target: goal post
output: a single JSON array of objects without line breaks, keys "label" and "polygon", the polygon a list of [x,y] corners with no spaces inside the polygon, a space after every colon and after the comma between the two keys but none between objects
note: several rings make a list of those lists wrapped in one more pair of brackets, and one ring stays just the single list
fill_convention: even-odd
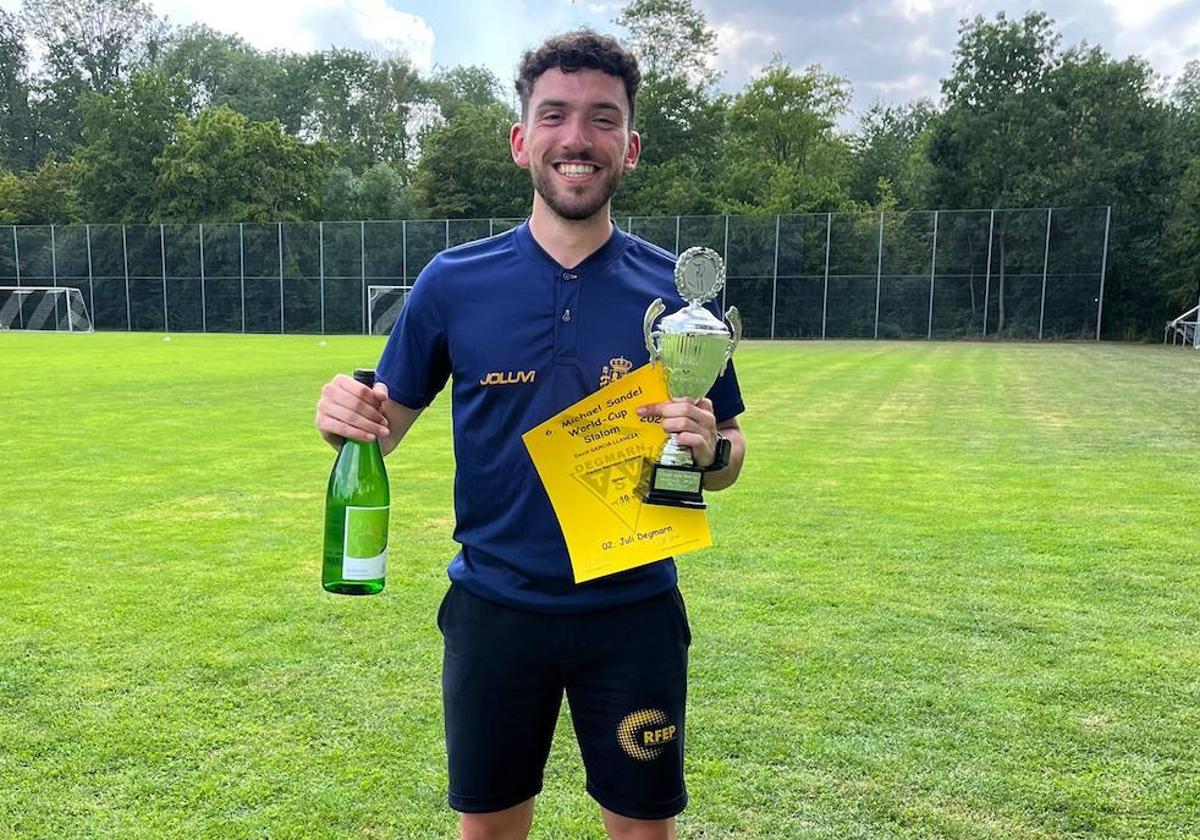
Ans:
[{"label": "goal post", "polygon": [[73,287],[0,286],[0,330],[83,332],[92,332],[94,328],[81,291]]},{"label": "goal post", "polygon": [[411,290],[410,285],[369,285],[368,290],[368,329],[370,335],[387,335],[397,320]]}]

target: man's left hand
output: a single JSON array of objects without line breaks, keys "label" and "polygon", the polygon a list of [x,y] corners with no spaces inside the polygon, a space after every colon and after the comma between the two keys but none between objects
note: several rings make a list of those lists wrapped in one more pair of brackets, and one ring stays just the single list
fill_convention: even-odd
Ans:
[{"label": "man's left hand", "polygon": [[689,448],[696,467],[705,468],[714,462],[717,436],[717,426],[711,401],[703,397],[697,404],[687,399],[675,400],[642,406],[638,410],[638,415],[643,418],[662,417],[662,428],[667,432],[676,434],[678,443]]}]

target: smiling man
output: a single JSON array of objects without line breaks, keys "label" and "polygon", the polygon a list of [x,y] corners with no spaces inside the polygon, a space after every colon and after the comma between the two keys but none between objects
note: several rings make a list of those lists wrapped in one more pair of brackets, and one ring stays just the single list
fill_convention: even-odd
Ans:
[{"label": "smiling man", "polygon": [[[457,555],[448,568],[451,584],[437,616],[444,638],[443,689],[451,806],[459,812],[463,840],[527,838],[564,693],[586,767],[588,791],[600,805],[605,827],[612,838],[673,838],[675,816],[687,805],[683,768],[689,626],[672,558],[576,586],[560,527],[520,435],[648,359],[641,319],[654,297],[684,305],[673,285],[674,256],[614,227],[609,204],[622,176],[637,166],[642,140],[632,128],[639,77],[636,60],[613,39],[586,30],[555,37],[524,56],[517,81],[523,114],[509,136],[514,162],[531,170],[534,192],[531,218],[511,232],[443,252],[421,273],[383,352],[374,391],[342,375],[324,387],[316,422],[328,443],[379,438],[385,455],[394,449],[420,413],[452,377]],[[745,445],[736,417],[744,409],[732,366],[700,403],[672,402],[642,407],[690,449],[710,491],[732,485],[740,471]]]}]

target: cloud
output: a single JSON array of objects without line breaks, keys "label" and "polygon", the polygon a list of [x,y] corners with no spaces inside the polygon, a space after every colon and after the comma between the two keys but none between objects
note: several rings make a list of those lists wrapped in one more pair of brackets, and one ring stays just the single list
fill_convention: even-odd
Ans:
[{"label": "cloud", "polygon": [[302,52],[337,46],[389,53],[404,53],[419,69],[428,70],[433,64],[434,31],[422,17],[393,8],[384,0],[290,0],[286,2],[247,2],[243,0],[207,0],[202,5],[190,0],[150,0],[156,12],[169,18],[173,24],[203,23],[219,31],[237,34],[257,48],[268,50],[278,49]]},{"label": "cloud", "polygon": [[1200,59],[1200,0],[978,0],[812,0],[799,5],[776,0],[740,0],[735,4],[706,0],[694,0],[718,34],[720,52],[714,64],[726,74],[721,86],[732,92],[741,88],[777,51],[795,68],[818,62],[827,71],[848,79],[854,88],[853,108],[860,113],[876,99],[897,105],[920,96],[936,99],[940,96],[940,81],[951,74],[960,21],[981,15],[990,20],[1001,10],[1012,20],[1033,9],[1043,10],[1054,20],[1064,48],[1086,41],[1099,46],[1118,59],[1137,54],[1149,61],[1159,74],[1175,76],[1189,60]]}]

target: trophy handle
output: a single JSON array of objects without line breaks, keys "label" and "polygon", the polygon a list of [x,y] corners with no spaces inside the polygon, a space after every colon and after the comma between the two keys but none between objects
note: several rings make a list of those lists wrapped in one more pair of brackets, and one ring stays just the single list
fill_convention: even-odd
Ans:
[{"label": "trophy handle", "polygon": [[725,320],[728,321],[732,329],[731,339],[725,356],[725,360],[722,366],[720,375],[723,375],[733,354],[741,339],[743,330],[741,318],[736,306],[731,306],[725,314]]},{"label": "trophy handle", "polygon": [[643,329],[646,347],[649,353],[649,359],[652,364],[656,362],[662,357],[656,339],[661,338],[661,332],[652,330],[653,322],[667,309],[661,298],[656,298],[647,308],[644,318]]}]

